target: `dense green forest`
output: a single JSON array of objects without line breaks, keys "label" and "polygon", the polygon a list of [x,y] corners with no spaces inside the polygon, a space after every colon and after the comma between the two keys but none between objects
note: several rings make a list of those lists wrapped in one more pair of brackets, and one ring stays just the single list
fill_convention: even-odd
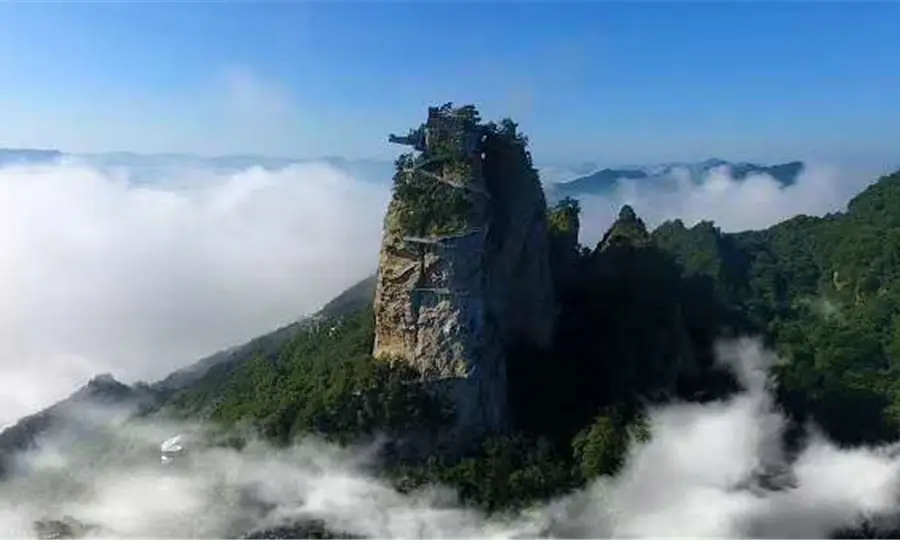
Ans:
[{"label": "dense green forest", "polygon": [[416,375],[372,361],[373,317],[366,287],[356,290],[355,301],[343,301],[285,343],[206,380],[213,386],[192,385],[170,400],[170,410],[206,410],[221,426],[255,425],[275,443],[284,444],[305,433],[317,433],[342,443],[363,442],[386,432],[393,442],[385,447],[383,472],[402,489],[436,481],[456,487],[465,501],[493,510],[509,509],[572,489],[597,476],[616,472],[628,445],[652,436],[643,420],[646,406],[675,399],[697,401],[720,398],[737,389],[732,377],[713,363],[713,344],[718,338],[746,334],[763,336],[784,361],[774,368],[778,400],[798,427],[811,418],[839,443],[876,442],[896,438],[900,424],[900,384],[894,373],[900,361],[900,173],[884,177],[850,202],[847,212],[816,218],[800,216],[761,231],[726,234],[707,221],[688,228],[677,219],[650,231],[628,206],[600,243],[591,249],[578,245],[579,204],[568,198],[549,210],[552,266],[557,290],[559,325],[553,348],[549,351],[513,350],[509,361],[510,400],[515,422],[510,432],[489,436],[461,452],[432,451],[427,457],[410,450],[420,441],[438,436],[449,413],[417,382]]}]

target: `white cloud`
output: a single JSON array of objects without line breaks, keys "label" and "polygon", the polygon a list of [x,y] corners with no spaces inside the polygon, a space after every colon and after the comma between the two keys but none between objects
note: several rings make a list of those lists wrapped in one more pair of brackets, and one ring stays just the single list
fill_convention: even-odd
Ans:
[{"label": "white cloud", "polygon": [[[107,537],[223,537],[284,519],[321,518],[333,529],[377,538],[518,537],[596,538],[607,537],[825,538],[837,528],[855,525],[863,514],[875,518],[893,515],[900,509],[897,496],[900,479],[900,458],[883,448],[839,448],[817,437],[791,461],[780,445],[785,422],[767,390],[764,368],[774,359],[756,340],[741,340],[721,345],[718,358],[734,369],[746,389],[730,400],[706,404],[677,404],[651,411],[652,441],[633,449],[620,476],[599,480],[587,490],[513,516],[491,517],[460,506],[452,493],[436,487],[401,495],[366,472],[371,449],[343,449],[309,439],[282,451],[254,443],[241,452],[204,446],[201,426],[140,421],[108,427],[111,415],[77,412],[83,428],[94,423],[93,438],[77,440],[60,433],[23,459],[25,474],[0,485],[0,536],[27,537],[32,520],[66,515],[104,527],[98,534]],[[159,464],[159,443],[174,433],[185,433],[187,453],[169,466]],[[758,473],[785,470],[779,491],[764,490],[756,480]]]},{"label": "white cloud", "polygon": [[703,220],[712,220],[722,229],[729,232],[764,228],[799,214],[820,215],[843,209],[851,197],[876,178],[876,172],[857,170],[850,171],[820,164],[810,164],[793,186],[783,187],[769,175],[755,175],[739,181],[732,178],[727,169],[714,169],[698,183],[691,182],[687,175],[674,175],[649,182],[645,180],[621,180],[609,196],[587,196],[582,199],[583,216],[582,243],[593,247],[613,221],[622,205],[630,204],[651,229],[666,220],[680,218],[689,226]]},{"label": "white cloud", "polygon": [[[61,434],[46,441],[41,450],[30,454],[19,462],[24,475],[0,484],[0,517],[0,536],[28,537],[33,520],[69,515],[82,522],[101,526],[100,537],[179,538],[233,538],[251,528],[277,524],[283,520],[312,517],[326,520],[332,528],[379,537],[437,537],[482,536],[491,529],[511,533],[515,525],[490,524],[479,512],[460,508],[451,492],[430,488],[405,496],[364,472],[371,462],[371,448],[342,449],[310,438],[289,449],[276,450],[256,441],[241,451],[204,446],[203,427],[154,422],[139,422],[110,428],[82,419],[81,428],[92,429],[93,439],[87,445]],[[178,432],[186,436],[186,453],[167,466],[160,465],[159,442]]]},{"label": "white cloud", "polygon": [[[768,392],[764,368],[775,360],[756,340],[741,340],[720,346],[719,359],[733,367],[746,390],[728,401],[705,404],[676,404],[653,411],[650,418],[652,441],[634,448],[620,476],[598,481],[590,490],[559,506],[554,528],[562,537],[656,537],[663,536],[737,538],[826,538],[838,528],[856,526],[862,516],[888,517],[899,512],[900,460],[885,448],[839,448],[820,437],[815,438],[791,461],[783,450],[782,439],[785,421]],[[758,479],[760,473],[780,474],[781,491],[763,490]]]},{"label": "white cloud", "polygon": [[215,173],[198,169],[183,169],[179,176],[137,185],[129,181],[127,167],[110,172],[70,159],[62,164],[0,168],[0,329],[0,376],[5,390],[0,396],[0,426],[63,397],[92,375],[107,371],[123,379],[160,377],[191,360],[252,337],[309,312],[375,268],[382,216],[390,193],[386,187],[359,181],[325,164],[299,164],[271,172],[258,168],[231,173]]}]

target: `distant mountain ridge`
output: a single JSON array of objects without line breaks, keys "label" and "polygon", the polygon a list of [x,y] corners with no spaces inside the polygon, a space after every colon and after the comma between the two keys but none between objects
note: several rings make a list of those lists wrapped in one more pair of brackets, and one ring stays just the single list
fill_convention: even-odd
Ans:
[{"label": "distant mountain ridge", "polygon": [[6,148],[0,148],[0,166],[22,164],[31,164],[52,162],[58,160],[64,156],[63,152],[51,149],[28,149]]},{"label": "distant mountain ridge", "polygon": [[548,185],[548,195],[553,199],[560,199],[564,197],[578,197],[586,195],[602,195],[611,192],[621,180],[657,181],[678,174],[686,174],[695,183],[701,182],[705,176],[716,170],[728,170],[733,179],[740,181],[754,175],[767,175],[772,177],[784,187],[793,185],[805,167],[805,163],[801,161],[793,161],[777,164],[767,165],[745,162],[731,162],[717,158],[713,158],[697,163],[676,162],[644,167],[604,168],[572,180]]}]

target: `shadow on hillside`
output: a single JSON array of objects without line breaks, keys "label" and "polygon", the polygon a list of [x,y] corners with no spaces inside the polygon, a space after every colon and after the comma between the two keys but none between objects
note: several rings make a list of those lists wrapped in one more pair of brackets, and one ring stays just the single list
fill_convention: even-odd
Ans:
[{"label": "shadow on hillside", "polygon": [[738,313],[727,307],[718,299],[712,278],[700,275],[686,276],[670,254],[653,246],[633,247],[623,244],[579,258],[574,279],[560,286],[558,293],[559,315],[555,340],[550,350],[539,350],[522,343],[511,348],[509,367],[511,409],[515,412],[518,427],[527,431],[552,435],[554,439],[567,440],[603,409],[615,405],[635,408],[676,398],[701,401],[718,398],[738,390],[733,377],[714,363],[713,345],[717,338],[732,335],[747,326]]}]

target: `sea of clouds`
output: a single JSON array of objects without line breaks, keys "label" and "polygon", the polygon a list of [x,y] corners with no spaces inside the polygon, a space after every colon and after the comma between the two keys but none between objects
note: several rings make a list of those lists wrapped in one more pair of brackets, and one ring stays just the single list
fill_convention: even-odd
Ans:
[{"label": "sea of clouds", "polygon": [[[0,335],[0,427],[63,398],[94,375],[107,372],[124,381],[158,379],[200,357],[259,335],[312,312],[343,289],[375,270],[384,211],[390,196],[390,164],[344,160],[298,161],[246,157],[211,160],[181,156],[112,155],[66,156],[41,162],[0,164]],[[727,170],[714,170],[699,184],[677,176],[649,183],[622,181],[609,196],[583,198],[582,242],[590,247],[598,241],[623,204],[631,204],[650,227],[677,216],[689,224],[710,218],[727,231],[767,226],[798,213],[817,215],[842,209],[851,195],[876,178],[873,173],[853,174],[831,167],[811,165],[791,187],[783,187],[768,176],[754,176],[740,182],[730,179]]]},{"label": "sea of clouds", "polygon": [[215,169],[196,165],[159,168],[166,175],[149,178],[147,167],[102,166],[88,160],[70,158],[53,162],[0,167],[0,407],[0,427],[64,397],[95,374],[109,372],[121,380],[156,379],[209,353],[239,343],[312,312],[330,298],[375,270],[381,223],[390,192],[384,184],[352,176],[347,171],[326,163],[299,163],[273,169],[258,167]]},{"label": "sea of clouds", "polygon": [[[0,537],[32,537],[34,520],[66,516],[97,527],[89,536],[146,538],[233,537],[247,531],[299,520],[320,519],[333,530],[376,538],[546,537],[565,538],[631,537],[824,538],[839,528],[857,526],[863,518],[891,525],[899,509],[900,460],[893,448],[840,448],[816,436],[799,452],[788,457],[781,445],[785,422],[767,389],[766,367],[775,359],[756,341],[745,339],[720,344],[718,360],[734,369],[744,390],[730,399],[708,404],[677,404],[650,411],[651,441],[633,446],[622,472],[614,478],[601,478],[580,492],[535,506],[519,514],[495,518],[460,505],[452,492],[437,485],[408,495],[397,492],[368,472],[370,448],[338,448],[310,438],[284,450],[253,442],[241,451],[187,444],[186,454],[168,466],[159,463],[159,442],[173,433],[197,430],[197,426],[144,422],[97,424],[99,430],[89,441],[67,438],[65,432],[48,439],[41,449],[20,457],[20,475],[0,485]],[[776,471],[784,478],[776,492],[760,487],[759,474]],[[81,422],[111,418],[96,411],[82,411]]]},{"label": "sea of clouds", "polygon": [[[383,215],[391,192],[387,181],[328,162],[289,163],[277,166],[166,166],[148,177],[147,169],[69,157],[51,162],[0,166],[0,426],[63,398],[97,373],[108,372],[125,381],[156,379],[204,355],[268,331],[312,311],[375,268]],[[785,465],[778,443],[783,420],[771,403],[761,370],[770,358],[754,341],[723,345],[720,357],[740,372],[747,391],[730,401],[708,405],[677,405],[653,412],[653,441],[637,450],[620,477],[600,481],[588,490],[501,523],[459,506],[441,490],[403,496],[366,474],[364,450],[339,450],[311,440],[284,451],[257,444],[241,453],[223,449],[199,450],[184,468],[160,470],[159,441],[186,426],[147,424],[124,425],[87,447],[49,441],[40,452],[23,457],[28,474],[0,488],[0,536],[25,536],[32,520],[51,511],[102,525],[107,536],[217,536],[282,517],[316,516],[347,532],[383,537],[508,536],[539,533],[560,536],[620,536],[635,535],[820,537],[839,525],[851,525],[862,514],[891,513],[896,507],[898,461],[883,449],[839,449],[818,438],[792,464],[795,489],[766,494],[740,489],[756,469]],[[835,168],[808,169],[794,186],[783,188],[766,176],[735,182],[724,170],[711,173],[703,182],[623,183],[611,196],[584,200],[584,244],[596,242],[622,204],[630,203],[651,226],[670,218],[714,220],[727,230],[763,227],[798,213],[821,214],[839,209],[874,176],[848,176]],[[265,504],[247,504],[245,493]]]}]

